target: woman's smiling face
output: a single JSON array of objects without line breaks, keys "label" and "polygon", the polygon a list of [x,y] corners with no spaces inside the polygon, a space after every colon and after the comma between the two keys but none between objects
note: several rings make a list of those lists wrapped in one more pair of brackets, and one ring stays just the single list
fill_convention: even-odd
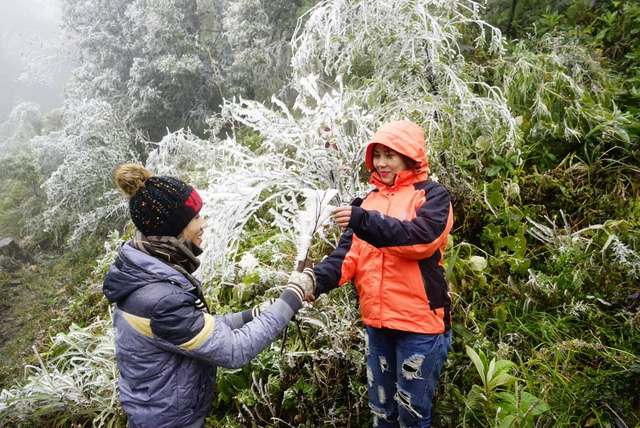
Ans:
[{"label": "woman's smiling face", "polygon": [[200,248],[202,244],[202,237],[204,230],[208,225],[204,218],[198,213],[183,230],[179,236],[193,243]]},{"label": "woman's smiling face", "polygon": [[395,177],[398,172],[404,171],[410,169],[404,157],[397,152],[381,144],[375,144],[373,148],[372,155],[374,168],[378,173],[383,183],[390,186],[394,183]]}]

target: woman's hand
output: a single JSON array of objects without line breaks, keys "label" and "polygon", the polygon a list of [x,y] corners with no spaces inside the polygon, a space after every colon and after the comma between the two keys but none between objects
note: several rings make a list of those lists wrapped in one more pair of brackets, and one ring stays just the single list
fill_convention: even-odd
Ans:
[{"label": "woman's hand", "polygon": [[344,228],[348,227],[350,221],[352,210],[352,206],[345,206],[343,207],[339,207],[334,210],[332,214],[334,220],[339,226]]}]

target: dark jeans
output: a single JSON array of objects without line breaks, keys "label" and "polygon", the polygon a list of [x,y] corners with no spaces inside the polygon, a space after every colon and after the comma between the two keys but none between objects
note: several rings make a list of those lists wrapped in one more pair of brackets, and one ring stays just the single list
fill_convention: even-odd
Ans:
[{"label": "dark jeans", "polygon": [[373,415],[375,427],[406,427],[427,428],[431,426],[431,405],[441,370],[451,348],[451,339],[450,332],[435,335],[409,332],[365,326],[368,338],[367,369],[369,404]]},{"label": "dark jeans", "polygon": [[[189,425],[182,427],[176,427],[179,428],[205,428],[205,417],[202,417],[202,418]],[[138,428],[129,418],[128,424],[128,428]]]}]

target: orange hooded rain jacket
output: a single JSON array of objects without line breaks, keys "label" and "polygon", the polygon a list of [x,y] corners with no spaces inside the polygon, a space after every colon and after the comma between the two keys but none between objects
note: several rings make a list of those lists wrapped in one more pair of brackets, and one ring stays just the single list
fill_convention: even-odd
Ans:
[{"label": "orange hooded rain jacket", "polygon": [[317,280],[316,297],[354,279],[359,297],[362,319],[366,325],[434,335],[450,330],[450,297],[442,266],[443,254],[453,222],[452,208],[447,190],[441,185],[427,179],[427,164],[424,135],[420,127],[412,122],[400,121],[384,125],[375,133],[367,147],[366,162],[368,168],[374,171],[372,156],[374,143],[382,144],[412,159],[416,164],[413,169],[399,172],[392,186],[384,185],[377,172],[373,172],[370,182],[377,187],[363,200],[354,201],[350,222],[337,247],[331,254],[314,268]]}]

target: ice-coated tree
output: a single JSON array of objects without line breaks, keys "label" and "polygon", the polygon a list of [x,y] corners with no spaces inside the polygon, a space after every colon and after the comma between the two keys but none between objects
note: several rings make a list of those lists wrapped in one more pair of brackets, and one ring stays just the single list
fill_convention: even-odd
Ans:
[{"label": "ice-coated tree", "polygon": [[[68,87],[65,108],[65,130],[46,135],[33,142],[42,163],[40,170],[48,179],[45,186],[51,204],[46,213],[48,227],[60,231],[71,226],[76,237],[100,224],[114,226],[112,199],[100,195],[111,186],[109,169],[115,160],[125,161],[144,160],[152,148],[148,142],[159,141],[176,130],[189,129],[188,134],[202,138],[206,132],[206,119],[222,106],[222,93],[233,98],[233,90],[262,94],[268,98],[267,92],[278,91],[287,75],[289,57],[285,42],[292,32],[297,3],[283,1],[268,5],[251,2],[220,2],[133,0],[87,2],[76,0],[63,0],[65,30],[76,47],[80,63]],[[87,197],[97,204],[90,215],[75,200],[74,190],[78,178],[74,167],[78,168],[93,193]],[[229,24],[227,33],[222,30],[222,20]],[[94,115],[99,109],[104,111],[104,118]],[[232,76],[228,85],[224,81],[225,76]],[[221,70],[222,66],[230,66],[230,71]],[[243,79],[246,85],[238,86]]]},{"label": "ice-coated tree", "polygon": [[473,47],[499,57],[502,53],[502,39],[499,31],[482,21],[479,16],[480,4],[471,1],[441,2],[386,0],[373,2],[322,1],[309,11],[294,40],[293,71],[299,95],[292,109],[275,98],[271,100],[273,107],[251,100],[226,101],[223,116],[254,131],[258,141],[252,150],[235,133],[216,144],[209,158],[208,202],[213,211],[207,212],[212,226],[203,265],[205,278],[211,279],[233,266],[249,220],[268,207],[273,216],[261,214],[257,221],[276,224],[275,213],[290,214],[298,208],[302,188],[338,190],[337,203],[349,203],[354,197],[366,194],[368,188],[363,166],[365,144],[379,125],[390,120],[406,118],[421,124],[427,136],[430,165],[435,179],[464,183],[469,175],[459,174],[461,162],[478,162],[483,153],[517,151],[519,142],[515,123],[500,89],[482,82],[480,70],[465,59],[462,46],[471,39]]},{"label": "ice-coated tree", "polygon": [[[307,15],[293,42],[293,84],[299,94],[293,108],[274,97],[270,100],[274,108],[252,100],[226,100],[221,119],[212,120],[212,134],[217,136],[224,123],[229,131],[226,137],[203,139],[187,131],[173,131],[156,144],[147,159],[147,168],[158,174],[171,173],[195,184],[204,199],[203,213],[209,224],[199,276],[207,282],[207,295],[213,295],[212,284],[232,283],[238,270],[257,263],[239,263],[248,246],[249,225],[268,236],[262,237],[260,245],[250,245],[253,252],[269,247],[268,258],[259,260],[266,266],[263,281],[288,271],[286,248],[294,254],[296,247],[284,225],[294,223],[310,189],[338,191],[333,204],[346,203],[369,190],[363,166],[365,145],[375,130],[382,122],[405,118],[421,123],[426,133],[432,170],[443,181],[463,180],[456,162],[478,159],[483,152],[513,150],[518,144],[514,120],[500,91],[478,79],[479,71],[465,59],[463,46],[472,41],[467,49],[486,49],[489,54],[499,56],[503,47],[500,33],[479,19],[479,4],[469,0],[442,1],[384,0],[353,2],[339,0],[319,2]],[[113,188],[104,180],[111,165],[131,154],[118,109],[97,100],[74,113],[69,126],[57,143],[69,148],[64,162],[46,185],[52,201],[77,209],[81,221],[96,213],[104,217],[119,208],[111,199]],[[122,90],[137,62],[144,70],[132,76],[144,76],[154,58],[129,55],[144,47],[135,44],[153,24],[137,27],[126,21],[134,16],[138,25],[150,6],[171,8],[173,3],[148,2],[95,2],[97,15],[106,14],[104,21],[85,17],[86,34],[106,37],[104,52],[95,39],[86,42],[95,44],[91,66],[81,68],[88,88],[101,99],[130,100]],[[85,201],[69,193],[69,183],[80,183],[95,196],[88,212]],[[121,46],[122,32],[138,28],[143,33]],[[66,0],[80,11],[90,3]],[[113,386],[98,390],[106,397],[114,392]],[[162,43],[162,32],[146,44]],[[481,135],[489,144],[475,144]],[[123,26],[113,28],[108,24],[123,21]]]},{"label": "ice-coated tree", "polygon": [[33,138],[30,143],[39,171],[46,179],[43,186],[47,196],[47,208],[39,219],[41,228],[52,233],[55,238],[64,238],[71,227],[71,239],[80,237],[89,232],[96,232],[101,225],[121,224],[126,217],[126,211],[121,209],[121,198],[115,189],[111,178],[116,165],[123,162],[131,162],[139,159],[138,154],[129,143],[130,134],[124,123],[108,102],[95,100],[88,100],[82,103],[72,104],[65,109],[65,126],[61,130]]},{"label": "ice-coated tree", "polygon": [[221,103],[210,58],[205,48],[200,45],[201,18],[196,0],[178,1],[143,0],[95,1],[63,0],[64,21],[66,31],[78,48],[82,65],[74,71],[74,83],[69,92],[71,99],[100,98],[110,103],[129,127],[137,129],[148,139],[156,141],[169,131],[187,127],[202,134],[205,120]]},{"label": "ice-coated tree", "polygon": [[500,88],[487,84],[482,74],[482,68],[467,58],[471,51],[499,59],[504,49],[502,36],[499,30],[481,19],[482,4],[472,0],[381,0],[369,2],[321,1],[310,11],[304,26],[299,28],[293,40],[293,69],[297,77],[319,72],[326,77],[340,76],[360,107],[365,108],[375,116],[373,124],[403,118],[412,120],[421,125],[425,131],[429,158],[432,172],[446,180],[463,180],[465,175],[459,164],[476,160],[476,168],[481,169],[480,158],[486,152],[503,153],[518,150],[519,141],[516,124]]},{"label": "ice-coated tree", "polygon": [[121,225],[125,215],[110,179],[116,163],[140,161],[147,156],[149,141],[157,141],[170,130],[189,127],[195,132],[204,133],[206,119],[221,102],[208,52],[199,45],[200,18],[196,1],[172,2],[149,0],[104,1],[90,2],[69,0],[63,2],[65,29],[76,47],[81,65],[75,69],[67,91],[64,109],[64,124],[60,129],[32,140],[30,144],[39,165],[39,170],[46,180],[43,187],[47,195],[48,204],[41,220],[46,230],[61,238],[70,231],[72,237],[81,237],[86,231]]},{"label": "ice-coated tree", "polygon": [[32,102],[22,102],[15,106],[11,112],[6,122],[0,124],[0,157],[4,157],[9,156],[19,151],[24,147],[24,143],[37,135],[39,135],[43,126],[43,120],[40,106]]},{"label": "ice-coated tree", "polygon": [[[482,21],[479,16],[480,4],[471,1],[441,2],[384,0],[373,2],[325,1],[310,10],[294,39],[293,71],[299,95],[293,109],[273,98],[273,109],[255,101],[227,101],[224,113],[231,119],[254,130],[259,137],[259,147],[252,151],[232,136],[215,147],[218,154],[211,158],[209,192],[211,205],[217,207],[209,215],[213,225],[209,244],[204,256],[205,278],[220,272],[217,267],[233,265],[246,225],[267,204],[276,212],[292,212],[301,188],[337,189],[341,204],[365,193],[368,189],[363,171],[364,146],[379,124],[390,120],[406,118],[421,124],[427,136],[429,161],[434,178],[450,184],[457,181],[472,187],[460,164],[472,161],[480,169],[479,159],[483,153],[517,151],[519,142],[515,123],[500,89],[481,82],[479,69],[465,60],[462,45],[472,38],[474,49],[486,49],[498,58],[502,52],[502,39],[499,31]],[[259,221],[276,221],[262,216]]]},{"label": "ice-coated tree", "polygon": [[227,50],[220,56],[223,62],[221,66],[224,76],[228,98],[234,95],[267,103],[274,94],[283,99],[290,97],[292,93],[290,82],[291,68],[290,62],[291,56],[290,41],[296,26],[296,21],[301,10],[306,7],[303,0],[276,0],[272,1],[250,0],[227,0],[223,21],[223,30]]}]

